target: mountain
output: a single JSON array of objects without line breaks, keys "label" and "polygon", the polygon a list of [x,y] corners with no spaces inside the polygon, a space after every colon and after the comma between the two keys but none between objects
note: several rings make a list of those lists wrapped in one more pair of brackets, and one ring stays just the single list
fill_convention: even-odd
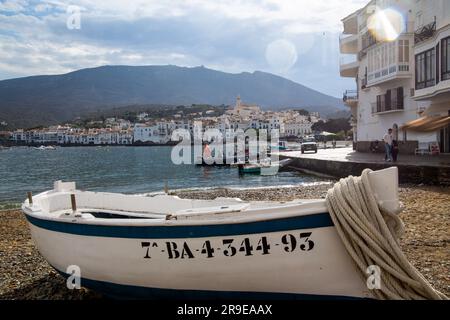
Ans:
[{"label": "mountain", "polygon": [[340,99],[326,95],[279,76],[263,72],[231,74],[201,67],[188,68],[169,65],[167,66],[105,66],[80,70],[60,75],[46,75],[12,79],[0,81],[0,121],[6,121],[11,128],[53,124],[69,120],[89,112],[133,104],[153,104],[186,105],[194,104],[233,105],[237,95],[240,95],[244,103],[255,103],[266,109],[275,110],[293,108],[302,108],[312,111],[317,111],[325,116],[345,109]]}]

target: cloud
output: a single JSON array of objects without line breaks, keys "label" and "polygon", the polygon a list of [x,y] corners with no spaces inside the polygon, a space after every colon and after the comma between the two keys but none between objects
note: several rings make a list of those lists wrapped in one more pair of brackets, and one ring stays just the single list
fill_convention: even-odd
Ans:
[{"label": "cloud", "polygon": [[[15,6],[8,1],[0,2],[0,79],[27,75],[63,73],[82,68],[108,64],[130,64],[134,65],[171,64],[186,66],[202,65],[228,72],[237,72],[258,70],[276,73],[313,88],[337,96],[353,85],[352,81],[339,78],[338,66],[339,56],[338,43],[338,34],[341,28],[340,19],[364,5],[366,1],[356,0],[347,1],[337,0],[319,1],[301,0],[271,1],[241,0],[217,1],[183,0],[160,1],[150,0],[123,1],[119,0],[101,1],[88,0],[70,1],[55,0],[33,1],[14,1]],[[78,5],[81,10],[81,29],[67,29],[67,5]],[[275,56],[279,64],[267,60],[266,53],[270,44],[286,41],[289,45],[281,46]],[[291,60],[287,69],[282,62],[284,57]]]},{"label": "cloud", "polygon": [[27,6],[27,1],[23,0],[6,0],[4,1],[0,1],[0,13],[1,11],[10,12],[19,12],[25,10],[26,4]]}]

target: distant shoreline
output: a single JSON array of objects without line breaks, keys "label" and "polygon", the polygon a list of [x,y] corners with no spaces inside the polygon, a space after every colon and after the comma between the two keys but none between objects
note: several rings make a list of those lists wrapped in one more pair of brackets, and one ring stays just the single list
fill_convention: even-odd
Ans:
[{"label": "distant shoreline", "polygon": [[148,143],[144,143],[122,144],[63,144],[47,143],[25,144],[4,144],[0,146],[7,147],[32,147],[49,146],[64,147],[62,148],[71,147],[146,147],[169,146],[174,146],[180,142],[172,142],[166,144]]}]

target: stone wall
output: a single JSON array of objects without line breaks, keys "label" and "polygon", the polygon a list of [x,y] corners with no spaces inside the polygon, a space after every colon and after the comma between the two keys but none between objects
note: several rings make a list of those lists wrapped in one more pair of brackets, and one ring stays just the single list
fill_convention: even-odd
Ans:
[{"label": "stone wall", "polygon": [[[344,161],[325,160],[310,158],[293,158],[293,162],[289,166],[301,170],[305,170],[328,175],[338,178],[344,178],[350,175],[356,176],[360,176],[363,170],[367,168],[374,170],[379,170],[394,166],[398,167],[399,171],[399,179],[401,183],[410,183],[434,185],[450,185],[450,167],[442,167],[407,165],[402,165],[398,164],[394,165],[390,163],[371,163]],[[280,156],[280,159],[286,158],[286,156]]]},{"label": "stone wall", "polygon": [[[418,141],[399,141],[399,154],[415,154],[415,150],[418,148]],[[368,153],[371,152],[370,147],[372,142],[370,141],[358,141],[356,144],[356,151]],[[384,141],[379,141],[378,146],[378,153],[385,153]]]}]

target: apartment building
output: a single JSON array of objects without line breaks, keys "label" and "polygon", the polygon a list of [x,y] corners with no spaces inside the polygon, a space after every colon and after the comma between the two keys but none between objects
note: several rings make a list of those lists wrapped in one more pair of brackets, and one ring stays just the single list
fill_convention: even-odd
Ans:
[{"label": "apartment building", "polygon": [[[380,141],[388,128],[393,128],[395,138],[400,142],[400,153],[414,153],[422,144],[439,143],[439,138],[435,132],[417,130],[409,125],[422,117],[421,112],[429,107],[430,103],[423,93],[416,88],[416,51],[421,47],[425,50],[425,45],[420,46],[418,42],[421,26],[431,16],[440,16],[443,24],[448,23],[449,10],[445,10],[450,0],[372,0],[364,7],[343,19],[343,33],[340,38],[340,50],[342,55],[340,67],[341,76],[355,79],[356,90],[349,90],[344,93],[344,102],[351,108],[355,150],[368,152],[372,143],[376,140]],[[432,46],[432,40],[424,40]],[[420,93],[424,98],[417,98]]]},{"label": "apartment building", "polygon": [[415,72],[415,85],[414,100],[419,103],[426,102],[427,104],[418,110],[421,117],[416,121],[408,123],[404,126],[404,130],[408,132],[412,131],[427,132],[432,135],[434,135],[439,146],[440,152],[450,153],[450,0],[418,0],[414,2],[415,24],[414,52]]}]

